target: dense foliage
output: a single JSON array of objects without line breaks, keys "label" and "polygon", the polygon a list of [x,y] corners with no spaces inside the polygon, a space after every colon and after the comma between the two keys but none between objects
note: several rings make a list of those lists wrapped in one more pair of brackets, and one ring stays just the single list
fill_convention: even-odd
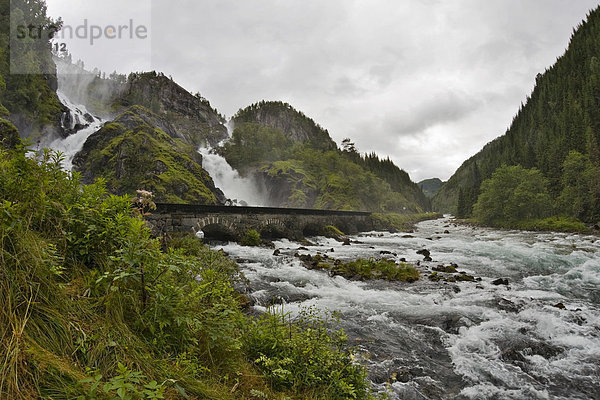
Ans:
[{"label": "dense foliage", "polygon": [[495,171],[490,179],[484,181],[481,186],[481,193],[474,207],[473,213],[476,219],[486,224],[511,226],[520,221],[548,217],[552,212],[551,202],[547,189],[547,181],[538,169],[525,169],[520,166],[502,166]]},{"label": "dense foliage", "polygon": [[220,252],[211,251],[193,236],[161,240],[153,238],[131,198],[108,195],[103,181],[87,186],[80,185],[78,177],[61,170],[61,156],[46,152],[40,160],[29,157],[21,146],[15,150],[0,149],[0,355],[0,398],[104,399],[123,398],[141,399],[162,398],[245,399],[260,398],[331,399],[370,398],[364,368],[353,363],[342,332],[324,324],[323,319],[306,314],[294,325],[285,316],[285,325],[276,324],[282,315],[254,319],[242,313],[238,295],[231,284],[241,278],[236,264]]},{"label": "dense foliage", "polygon": [[503,165],[520,165],[524,168],[537,168],[548,181],[548,194],[556,206],[554,210],[556,214],[580,218],[585,221],[596,222],[600,217],[600,191],[597,178],[600,174],[600,57],[600,8],[589,13],[586,21],[579,25],[573,34],[568,49],[554,65],[536,78],[536,85],[526,104],[522,106],[505,135],[496,139],[487,145],[477,154],[465,162],[436,195],[433,201],[436,210],[456,213],[461,217],[471,217],[474,205],[477,201],[483,181],[491,177],[495,170]]}]

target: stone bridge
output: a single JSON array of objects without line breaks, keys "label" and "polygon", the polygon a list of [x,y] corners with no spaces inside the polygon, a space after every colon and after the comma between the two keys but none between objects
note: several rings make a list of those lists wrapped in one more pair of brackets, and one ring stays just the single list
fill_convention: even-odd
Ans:
[{"label": "stone bridge", "polygon": [[174,204],[168,204],[160,203],[147,219],[156,230],[161,233],[176,232],[184,232],[197,233],[202,230],[207,237],[216,237],[237,240],[249,229],[253,229],[261,233],[261,237],[270,238],[284,237],[291,239],[300,239],[306,236],[315,235],[319,233],[324,226],[333,225],[346,234],[350,234],[373,229],[369,212],[356,212],[283,208],[261,207],[244,207]]}]

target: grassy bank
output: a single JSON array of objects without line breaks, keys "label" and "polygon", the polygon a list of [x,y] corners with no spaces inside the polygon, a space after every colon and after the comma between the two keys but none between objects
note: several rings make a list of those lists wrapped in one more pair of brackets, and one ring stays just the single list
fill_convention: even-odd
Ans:
[{"label": "grassy bank", "polygon": [[244,314],[239,296],[232,284],[242,278],[237,265],[222,253],[209,250],[193,237],[153,238],[130,197],[109,196],[102,181],[83,187],[77,178],[62,170],[57,154],[47,153],[39,160],[27,157],[25,150],[0,150],[0,355],[0,399],[152,399],[156,398],[221,399],[372,399],[364,367],[353,363],[343,335],[329,315],[309,310],[293,321],[281,312],[255,319]]},{"label": "grassy bank", "polygon": [[444,216],[439,213],[429,213],[409,214],[387,213],[372,213],[372,219],[377,230],[385,230],[408,231],[413,229],[415,224],[422,221],[441,218]]},{"label": "grassy bank", "polygon": [[498,228],[501,229],[514,229],[531,231],[548,232],[586,233],[598,233],[598,231],[594,231],[590,229],[582,222],[572,217],[566,217],[555,216],[542,219],[532,219],[513,222],[509,223],[505,221],[494,221],[490,223],[484,223],[475,219],[454,220],[455,222],[468,224],[477,226]]}]

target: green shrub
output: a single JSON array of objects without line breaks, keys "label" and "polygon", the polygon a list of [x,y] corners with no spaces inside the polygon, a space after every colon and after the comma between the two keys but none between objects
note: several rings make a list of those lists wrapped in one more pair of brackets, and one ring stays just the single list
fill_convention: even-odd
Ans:
[{"label": "green shrub", "polygon": [[243,237],[241,238],[240,243],[245,246],[259,246],[261,241],[261,237],[259,232],[253,229],[248,229],[245,233]]},{"label": "green shrub", "polygon": [[303,310],[295,321],[280,310],[275,310],[252,322],[244,336],[244,344],[248,357],[258,366],[275,389],[282,390],[287,389],[297,394],[306,393],[317,395],[321,398],[334,399],[372,399],[369,387],[365,384],[366,372],[365,368],[354,363],[352,353],[346,346],[347,338],[343,330],[333,328],[336,322],[335,315],[322,314],[313,307]]}]

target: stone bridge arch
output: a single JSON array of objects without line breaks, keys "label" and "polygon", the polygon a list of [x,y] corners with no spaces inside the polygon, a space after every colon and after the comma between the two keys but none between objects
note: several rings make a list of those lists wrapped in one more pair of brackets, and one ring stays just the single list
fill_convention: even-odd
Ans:
[{"label": "stone bridge arch", "polygon": [[230,240],[236,239],[238,235],[238,227],[239,223],[238,218],[226,214],[224,215],[210,215],[198,219],[197,222],[193,228],[195,234],[198,234],[201,230],[203,233],[203,237],[212,237],[217,239]]},{"label": "stone bridge arch", "polygon": [[289,226],[282,219],[275,217],[270,217],[263,221],[258,228],[258,230],[261,234],[262,237],[269,238],[279,238],[286,237],[286,235],[289,230]]}]

